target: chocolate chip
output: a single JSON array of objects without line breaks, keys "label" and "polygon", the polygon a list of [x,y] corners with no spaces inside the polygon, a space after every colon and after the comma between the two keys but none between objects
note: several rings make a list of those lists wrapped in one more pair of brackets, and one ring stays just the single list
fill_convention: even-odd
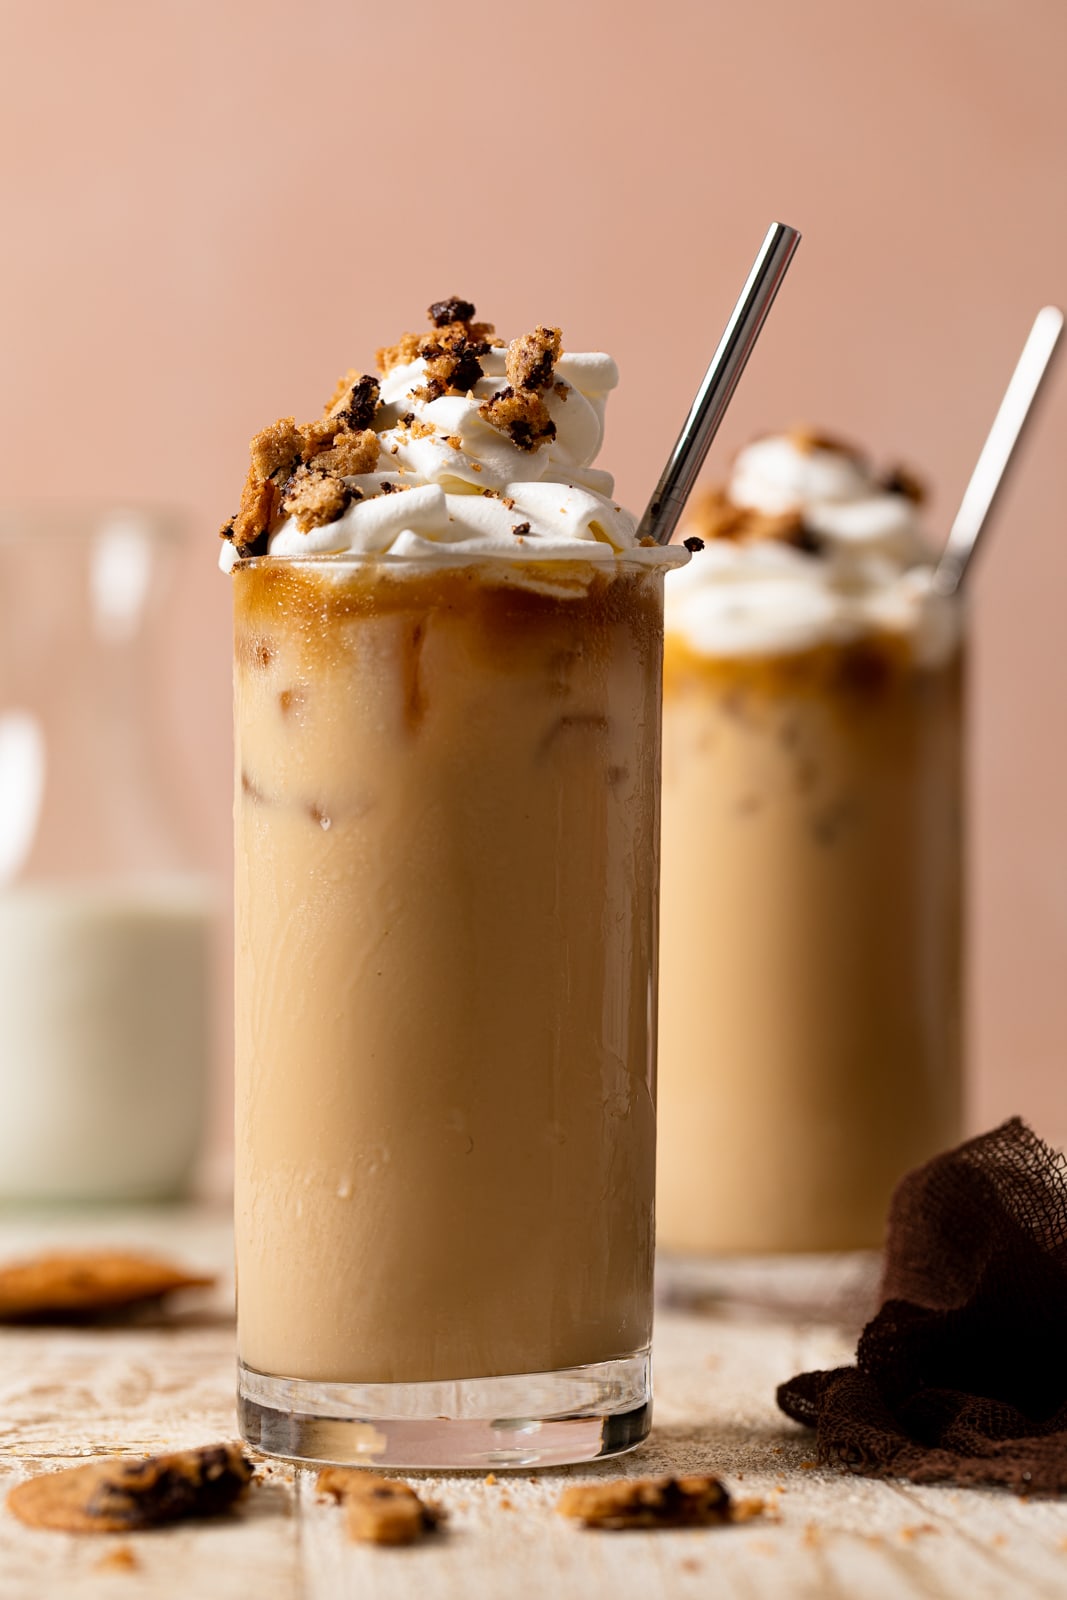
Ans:
[{"label": "chocolate chip", "polygon": [[705,545],[704,540],[696,536],[687,537],[683,542],[684,548],[691,553],[695,553],[704,549]]}]

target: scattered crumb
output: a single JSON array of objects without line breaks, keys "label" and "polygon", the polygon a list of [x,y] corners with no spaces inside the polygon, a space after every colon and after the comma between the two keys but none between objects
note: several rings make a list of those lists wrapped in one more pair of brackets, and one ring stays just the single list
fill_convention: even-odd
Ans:
[{"label": "scattered crumb", "polygon": [[818,1465],[816,1461],[808,1459],[800,1460],[799,1466],[801,1470],[805,1471],[816,1470]]},{"label": "scattered crumb", "polygon": [[347,1532],[353,1540],[388,1545],[407,1545],[439,1527],[446,1517],[444,1510],[433,1502],[424,1502],[410,1485],[402,1480],[385,1478],[361,1468],[327,1467],[320,1472],[316,1481],[316,1489],[340,1502],[345,1507]]},{"label": "scattered crumb", "polygon": [[491,1486],[496,1485],[498,1481],[497,1476],[491,1471],[484,1479],[485,1484]]},{"label": "scattered crumb", "polygon": [[561,1515],[579,1520],[585,1527],[618,1530],[642,1528],[722,1525],[734,1520],[731,1498],[724,1484],[716,1477],[692,1475],[678,1478],[666,1477],[654,1479],[614,1480],[570,1487],[562,1493],[556,1508]]},{"label": "scattered crumb", "polygon": [[502,1492],[496,1501],[498,1508],[506,1510],[513,1510],[514,1506],[512,1501],[506,1493]]},{"label": "scattered crumb", "polygon": [[705,546],[704,540],[696,536],[691,536],[682,541],[685,549],[692,553],[696,553],[703,550]]},{"label": "scattered crumb", "polygon": [[125,1545],[119,1545],[106,1552],[95,1564],[95,1570],[102,1571],[129,1571],[138,1570],[141,1564],[131,1546]]},{"label": "scattered crumb", "polygon": [[911,1542],[921,1535],[940,1532],[934,1524],[927,1522],[919,1524],[902,1526],[898,1531],[898,1537],[905,1542]]},{"label": "scattered crumb", "polygon": [[437,431],[436,426],[431,422],[412,417],[409,427],[409,430],[413,438],[418,439],[435,436]]},{"label": "scattered crumb", "polygon": [[531,532],[531,525],[528,520],[512,526],[512,532],[517,537],[523,537],[527,535]]}]

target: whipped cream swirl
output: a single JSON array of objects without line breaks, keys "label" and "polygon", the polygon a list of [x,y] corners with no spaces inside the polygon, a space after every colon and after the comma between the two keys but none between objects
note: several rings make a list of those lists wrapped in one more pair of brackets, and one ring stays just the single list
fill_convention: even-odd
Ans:
[{"label": "whipped cream swirl", "polygon": [[[750,537],[711,537],[689,567],[667,585],[666,627],[701,655],[718,656],[789,654],[827,643],[843,643],[873,630],[909,636],[917,662],[933,667],[949,659],[959,643],[960,606],[932,589],[933,561],[915,499],[877,479],[861,457],[846,449],[781,435],[758,440],[740,452],[716,510],[746,509],[765,518],[753,517]],[[773,520],[792,516],[801,532],[800,541],[775,535]],[[688,535],[704,533],[697,513],[685,530]]]},{"label": "whipped cream swirl", "polygon": [[[341,516],[303,531],[294,516],[284,517],[272,531],[267,546],[272,557],[297,558],[374,554],[435,559],[448,564],[503,556],[514,562],[613,561],[620,556],[653,564],[679,566],[689,558],[685,550],[637,545],[635,516],[615,501],[613,475],[592,465],[602,443],[606,397],[619,381],[615,361],[605,353],[561,353],[542,398],[555,428],[555,437],[534,449],[523,449],[482,414],[484,404],[508,389],[505,346],[494,346],[480,357],[481,375],[469,391],[428,398],[427,361],[422,356],[393,368],[380,380],[380,398],[373,424],[381,445],[376,470],[343,479],[353,498]],[[223,543],[220,565],[230,571],[238,557],[232,543]]]}]

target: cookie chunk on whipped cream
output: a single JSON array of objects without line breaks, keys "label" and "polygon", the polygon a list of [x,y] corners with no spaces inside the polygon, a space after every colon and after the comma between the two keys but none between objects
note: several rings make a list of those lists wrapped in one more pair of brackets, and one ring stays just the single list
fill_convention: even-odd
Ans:
[{"label": "cookie chunk on whipped cream", "polygon": [[932,666],[952,653],[958,641],[959,611],[932,588],[934,557],[922,526],[922,485],[902,468],[878,474],[858,449],[805,427],[758,439],[738,453],[728,482],[698,500],[681,533],[705,542],[689,568],[667,586],[667,629],[707,656],[782,655],[849,640],[872,630],[910,635],[917,658]]},{"label": "cookie chunk on whipped cream", "polygon": [[559,328],[540,326],[506,344],[490,324],[476,321],[473,303],[453,296],[429,307],[430,328],[378,351],[376,375],[350,370],[337,386],[320,419],[298,426],[293,418],[282,418],[252,439],[251,464],[238,511],[222,530],[221,566],[226,572],[248,557],[300,558],[357,555],[433,556],[450,562],[521,553],[523,560],[612,560],[619,555],[672,565],[687,560],[687,551],[637,544],[635,517],[615,501],[613,477],[592,465],[602,442],[606,397],[619,381],[616,365],[607,354],[567,352]]}]

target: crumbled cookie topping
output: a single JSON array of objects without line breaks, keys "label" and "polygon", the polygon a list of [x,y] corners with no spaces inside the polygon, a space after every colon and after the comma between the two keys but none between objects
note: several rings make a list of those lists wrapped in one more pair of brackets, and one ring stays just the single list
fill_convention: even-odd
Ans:
[{"label": "crumbled cookie topping", "polygon": [[624,1479],[574,1486],[564,1491],[557,1505],[559,1514],[580,1520],[584,1526],[615,1530],[663,1528],[725,1524],[732,1520],[731,1498],[724,1484],[715,1476],[693,1476],[630,1480]]},{"label": "crumbled cookie topping", "polygon": [[516,537],[523,537],[527,535],[531,532],[531,525],[529,521],[525,521],[513,526],[512,531]]},{"label": "crumbled cookie topping", "polygon": [[335,396],[328,410],[328,416],[337,417],[350,431],[357,432],[371,428],[380,397],[380,387],[376,377],[349,371],[344,381],[351,380],[341,394]]},{"label": "crumbled cookie topping", "polygon": [[420,339],[418,351],[425,361],[426,385],[411,391],[417,399],[429,402],[447,393],[467,394],[483,375],[480,358],[488,352],[489,346],[485,341],[471,338],[468,326],[461,322],[453,322]]},{"label": "crumbled cookie topping", "polygon": [[358,476],[371,473],[377,468],[381,447],[379,438],[373,429],[366,428],[357,432],[343,431],[336,436],[332,448],[314,456],[310,464],[316,469],[338,477]]},{"label": "crumbled cookie topping", "polygon": [[[472,303],[456,296],[430,305],[428,316],[437,333],[428,335],[405,333],[395,345],[382,347],[375,353],[378,371],[384,376],[397,366],[410,364],[420,356],[434,359],[439,340],[438,334],[447,335],[447,341],[453,344],[461,340],[472,346],[499,347],[504,342],[496,337],[493,324],[474,321],[475,309]],[[466,392],[477,378],[465,386],[458,380],[449,384],[441,374],[435,374],[446,385],[439,392]],[[477,376],[482,376],[479,366]]]},{"label": "crumbled cookie topping", "polygon": [[705,549],[705,542],[702,538],[695,536],[691,536],[682,541],[685,549],[692,553],[696,553]]},{"label": "crumbled cookie topping", "polygon": [[519,449],[531,452],[555,438],[556,428],[543,399],[538,393],[527,389],[517,392],[509,385],[479,407],[479,414],[490,424],[506,434]]},{"label": "crumbled cookie topping", "polygon": [[301,438],[293,417],[281,418],[257,434],[250,443],[251,471],[257,481],[267,480],[280,471],[288,475],[301,458]]},{"label": "crumbled cookie topping", "polygon": [[352,496],[346,485],[338,478],[317,469],[301,465],[286,483],[282,505],[286,514],[294,518],[300,531],[306,533],[312,528],[329,524],[338,518],[350,503]]},{"label": "crumbled cookie topping", "polygon": [[475,308],[472,303],[457,297],[453,297],[434,303],[429,307],[429,316],[435,327],[442,327],[455,322],[470,322],[475,314]]},{"label": "crumbled cookie topping", "polygon": [[806,525],[799,510],[773,514],[752,507],[740,506],[731,501],[723,490],[715,489],[702,496],[695,506],[695,520],[700,527],[703,541],[727,540],[739,543],[770,541],[788,544],[802,551],[817,552],[821,547],[817,538]]},{"label": "crumbled cookie topping", "polygon": [[925,503],[927,496],[926,484],[908,468],[898,464],[892,468],[883,476],[880,487],[887,493],[900,494],[916,505]]},{"label": "crumbled cookie topping", "polygon": [[316,1482],[317,1491],[341,1502],[345,1509],[347,1533],[353,1540],[388,1545],[407,1545],[437,1528],[446,1516],[444,1510],[433,1502],[424,1501],[408,1483],[371,1473],[361,1468],[327,1467],[320,1472]]},{"label": "crumbled cookie topping", "polygon": [[545,391],[553,382],[554,366],[561,353],[562,337],[560,329],[539,326],[533,331],[517,338],[508,345],[505,365],[508,382],[514,390]]},{"label": "crumbled cookie topping", "polygon": [[797,424],[788,429],[785,436],[794,447],[802,454],[811,454],[818,450],[823,450],[842,455],[858,462],[863,462],[865,458],[863,452],[849,442],[805,424]]}]

